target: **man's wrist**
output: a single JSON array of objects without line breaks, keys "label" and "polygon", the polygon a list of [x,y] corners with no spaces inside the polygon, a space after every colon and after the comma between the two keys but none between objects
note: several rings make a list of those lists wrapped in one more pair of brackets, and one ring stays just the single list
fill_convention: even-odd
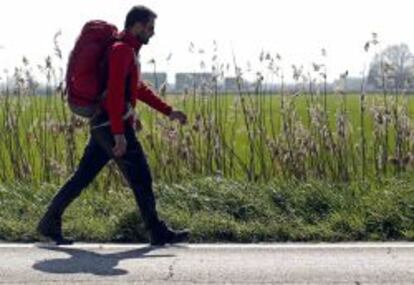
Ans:
[{"label": "man's wrist", "polygon": [[171,107],[170,107],[166,110],[165,114],[168,116],[170,116],[174,111],[175,110]]}]

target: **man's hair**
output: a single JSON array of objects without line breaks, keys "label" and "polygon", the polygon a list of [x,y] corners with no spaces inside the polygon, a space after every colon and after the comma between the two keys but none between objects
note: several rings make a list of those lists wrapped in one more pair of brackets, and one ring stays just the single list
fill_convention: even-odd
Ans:
[{"label": "man's hair", "polygon": [[139,22],[145,24],[149,22],[149,20],[157,18],[157,14],[150,9],[144,6],[140,5],[131,8],[126,17],[125,21],[124,28],[127,29],[131,27],[137,22]]}]

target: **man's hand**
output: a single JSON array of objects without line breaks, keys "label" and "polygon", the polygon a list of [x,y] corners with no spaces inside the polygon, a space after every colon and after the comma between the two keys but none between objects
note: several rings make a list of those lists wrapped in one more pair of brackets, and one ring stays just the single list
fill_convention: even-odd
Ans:
[{"label": "man's hand", "polygon": [[126,151],[127,146],[127,142],[125,138],[124,134],[116,134],[115,136],[114,134],[115,144],[115,145],[112,150],[115,157],[120,157],[124,155]]},{"label": "man's hand", "polygon": [[136,119],[134,123],[134,128],[135,132],[139,132],[141,131],[143,127],[141,121],[138,119]]},{"label": "man's hand", "polygon": [[133,112],[132,118],[133,122],[133,128],[135,132],[139,132],[141,131],[143,127],[141,122],[136,112]]},{"label": "man's hand", "polygon": [[170,120],[177,120],[183,125],[187,123],[187,117],[183,112],[179,111],[172,111],[170,115],[169,116]]}]

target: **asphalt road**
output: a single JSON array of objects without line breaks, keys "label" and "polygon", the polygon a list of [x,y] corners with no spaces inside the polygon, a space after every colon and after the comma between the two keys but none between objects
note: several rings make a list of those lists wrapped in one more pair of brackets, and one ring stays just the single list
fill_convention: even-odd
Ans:
[{"label": "asphalt road", "polygon": [[0,247],[0,284],[163,284],[167,283],[182,284],[358,284],[414,284],[414,243],[350,243],[322,244],[293,243],[283,244],[240,244],[183,245],[164,247],[152,247],[145,245],[89,244],[78,244],[58,247],[45,244],[12,244],[2,243]]}]

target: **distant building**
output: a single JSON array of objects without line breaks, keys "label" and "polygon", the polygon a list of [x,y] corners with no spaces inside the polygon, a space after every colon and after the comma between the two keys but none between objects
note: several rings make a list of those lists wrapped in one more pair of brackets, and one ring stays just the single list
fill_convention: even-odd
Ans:
[{"label": "distant building", "polygon": [[159,73],[144,72],[142,73],[141,74],[141,80],[146,81],[148,81],[153,87],[157,89],[165,82],[167,82],[167,73],[163,72]]},{"label": "distant building", "polygon": [[233,92],[238,90],[238,85],[237,78],[235,77],[226,77],[224,80],[224,88],[226,92]]},{"label": "distant building", "polygon": [[202,87],[209,86],[212,84],[213,75],[210,73],[176,73],[175,78],[175,87],[176,91],[181,92],[185,90],[186,89],[193,89],[193,88],[197,89]]},{"label": "distant building", "polygon": [[248,80],[242,79],[239,83],[237,78],[235,77],[226,77],[224,80],[224,91],[227,92],[240,92],[244,93],[249,92],[254,92],[256,85],[255,83],[247,81]]},{"label": "distant building", "polygon": [[[335,80],[333,83],[333,84],[335,88],[333,89],[343,89],[343,91],[348,92],[360,92],[363,83],[363,79],[358,77],[347,77],[345,81],[341,82],[340,80]],[[366,90],[369,91],[373,90],[373,87],[371,86],[366,85]]]},{"label": "distant building", "polygon": [[345,86],[346,90],[351,91],[361,91],[361,87],[363,83],[363,82],[362,78],[350,77],[346,79]]}]

